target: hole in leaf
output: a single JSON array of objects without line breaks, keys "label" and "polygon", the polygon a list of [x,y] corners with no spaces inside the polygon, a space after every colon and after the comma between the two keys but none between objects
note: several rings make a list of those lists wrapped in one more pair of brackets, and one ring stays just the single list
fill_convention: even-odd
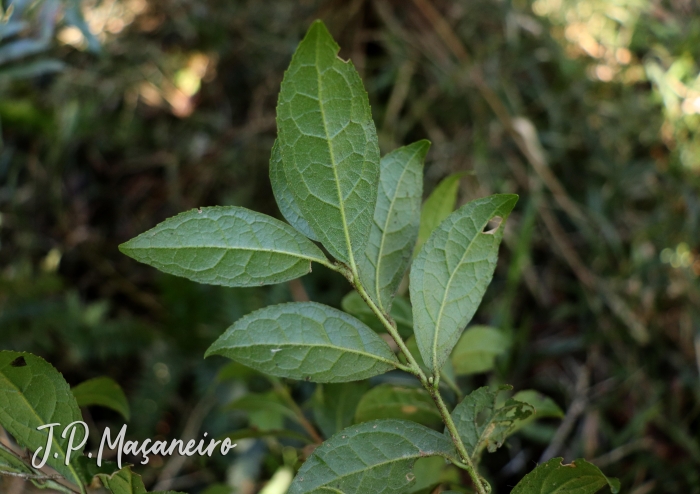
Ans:
[{"label": "hole in leaf", "polygon": [[489,417],[491,413],[491,410],[486,409],[488,410],[482,410],[478,412],[475,418],[476,425],[480,427],[486,422]]},{"label": "hole in leaf", "polygon": [[499,216],[495,216],[488,221],[488,222],[484,227],[482,231],[483,234],[493,235],[497,231],[501,224],[503,220],[503,218]]},{"label": "hole in leaf", "polygon": [[10,365],[13,367],[23,367],[27,366],[26,359],[22,356],[21,356],[12,361]]}]

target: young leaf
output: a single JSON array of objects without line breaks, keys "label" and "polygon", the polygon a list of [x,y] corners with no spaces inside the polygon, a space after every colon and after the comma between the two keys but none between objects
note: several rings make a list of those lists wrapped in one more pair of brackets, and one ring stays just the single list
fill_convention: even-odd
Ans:
[{"label": "young leaf", "polygon": [[348,426],[352,424],[356,408],[362,397],[369,387],[367,381],[318,385],[313,398],[313,411],[315,420],[325,437],[329,437]]},{"label": "young leaf", "polygon": [[[353,290],[344,297],[341,302],[341,306],[344,311],[356,317],[371,328],[378,332],[386,332],[386,329],[371,309],[357,292]],[[392,304],[390,314],[393,320],[396,322],[399,333],[402,337],[407,338],[413,334],[413,319],[411,306],[406,298],[398,296],[394,300]]]},{"label": "young leaf", "polygon": [[[36,429],[47,424],[60,423],[53,430],[51,449],[46,463],[72,482],[80,485],[81,477],[75,465],[76,458],[82,454],[82,448],[72,451],[70,464],[65,464],[70,435],[62,439],[63,428],[76,421],[82,421],[81,413],[68,385],[59,372],[43,359],[32,354],[0,350],[0,423],[17,441],[20,445],[34,452],[42,448],[37,457],[37,462],[44,456],[51,428]],[[75,428],[74,448],[81,444],[84,437],[84,428],[79,426]]]},{"label": "young leaf", "polygon": [[308,239],[288,225],[266,215],[239,207],[209,207],[188,211],[166,220],[150,230],[119,246],[123,253],[139,261],[153,266],[162,271],[203,283],[240,287],[279,283],[305,275],[311,271],[311,261],[328,264],[327,260],[319,248]]},{"label": "young leaf", "polygon": [[[133,473],[130,467],[128,465],[112,475],[104,474],[97,475],[104,487],[112,494],[147,494],[144,484],[140,475]],[[183,494],[173,491],[158,491],[151,494]]]},{"label": "young leaf", "polygon": [[89,406],[96,405],[105,407],[113,410],[120,414],[128,421],[130,420],[130,410],[128,401],[121,387],[112,379],[108,377],[98,377],[84,382],[76,386],[71,390],[79,406]]},{"label": "young leaf", "polygon": [[414,462],[419,458],[431,456],[440,456],[452,461],[458,461],[452,441],[447,437],[418,424],[401,420],[378,420],[349,427],[335,435],[315,450],[302,466],[287,494],[339,493],[348,494],[360,494],[378,492],[386,494],[404,494],[415,482],[415,476],[411,470]]},{"label": "young leaf", "polygon": [[417,243],[414,251],[417,256],[420,250],[431,234],[454,210],[456,205],[460,179],[465,175],[464,171],[452,174],[445,178],[437,185],[423,205],[420,219],[420,223]]},{"label": "young leaf", "polygon": [[456,375],[466,375],[489,371],[493,369],[497,357],[507,352],[511,344],[511,340],[509,336],[498,329],[486,326],[472,326],[464,332],[455,346],[451,356],[451,360]]},{"label": "young leaf", "polygon": [[[504,194],[490,196],[467,203],[449,216],[432,234],[413,263],[410,276],[410,291],[414,317],[414,331],[420,352],[426,364],[433,374],[437,375],[459,338],[461,332],[473,316],[493,275],[497,260],[498,250],[506,220],[517,200],[517,195]],[[485,230],[492,219],[498,223],[494,228]]]},{"label": "young leaf", "polygon": [[308,222],[304,219],[300,210],[289,187],[283,167],[282,156],[280,150],[279,143],[276,139],[272,149],[269,167],[269,174],[274,197],[283,216],[291,226],[302,233],[309,238],[315,241],[319,241],[318,237],[314,234]]},{"label": "young leaf", "polygon": [[318,382],[344,382],[365,379],[391,370],[399,363],[389,346],[372,330],[355,318],[336,309],[313,302],[283,304],[264,308],[245,316],[229,328],[208,350],[205,356],[220,355],[233,359],[260,371],[276,376]]},{"label": "young leaf", "polygon": [[315,21],[297,49],[282,82],[277,109],[278,138],[287,181],[302,214],[324,246],[338,259],[354,267],[364,253],[374,214],[379,173],[379,153],[376,131],[371,115],[368,98],[359,76],[351,62],[345,62],[337,57],[339,48],[321,21]]},{"label": "young leaf", "polygon": [[359,264],[360,278],[373,301],[388,313],[392,304],[392,300],[406,270],[417,239],[420,217],[423,177],[423,162],[430,146],[430,141],[422,140],[407,146],[402,147],[381,158],[379,185],[374,218],[365,254]]},{"label": "young leaf", "polygon": [[401,419],[413,421],[431,428],[439,428],[442,424],[442,418],[431,397],[428,392],[421,388],[402,387],[389,384],[380,384],[369,391],[363,396],[357,407],[354,420],[359,423],[377,419]]},{"label": "young leaf", "polygon": [[479,388],[467,396],[455,408],[451,414],[463,443],[471,456],[478,461],[483,449],[487,448],[489,452],[494,452],[514,430],[514,426],[520,421],[530,416],[534,411],[533,406],[509,398],[502,407],[496,407],[496,399],[499,391],[511,389],[511,386],[502,386],[495,391],[489,391],[488,387]]},{"label": "young leaf", "polygon": [[543,493],[552,494],[594,494],[607,485],[612,493],[618,493],[620,489],[620,484],[618,480],[613,478],[608,478],[601,472],[599,468],[583,459],[577,459],[571,464],[562,464],[562,458],[553,458],[545,463],[538,465],[533,471],[529,473],[516,485],[511,494],[539,494]]}]

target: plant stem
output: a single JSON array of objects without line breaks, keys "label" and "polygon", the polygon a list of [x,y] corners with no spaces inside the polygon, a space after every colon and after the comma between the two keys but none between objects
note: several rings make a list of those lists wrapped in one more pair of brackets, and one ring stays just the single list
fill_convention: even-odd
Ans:
[{"label": "plant stem", "polygon": [[319,445],[323,443],[323,439],[319,434],[314,427],[306,418],[303,412],[291,396],[288,390],[280,380],[271,376],[267,376],[275,389],[282,397],[295,414],[299,423],[305,430],[316,444]]},{"label": "plant stem", "polygon": [[438,381],[430,382],[407,347],[399,334],[394,321],[386,314],[376,306],[363,287],[356,273],[348,278],[360,295],[369,306],[385,327],[407,359],[410,368],[409,372],[413,374],[418,378],[425,389],[429,392],[439,411],[455,446],[463,462],[463,467],[469,474],[473,483],[479,494],[487,494],[491,491],[485,487],[461,439],[448,409],[443,400],[438,388]]}]

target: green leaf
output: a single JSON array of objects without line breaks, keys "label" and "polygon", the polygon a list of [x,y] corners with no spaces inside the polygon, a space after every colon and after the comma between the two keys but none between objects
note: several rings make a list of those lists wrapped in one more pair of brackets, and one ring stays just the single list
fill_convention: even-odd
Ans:
[{"label": "green leaf", "polygon": [[[0,423],[17,441],[20,445],[34,451],[42,448],[37,458],[37,464],[44,454],[52,428],[36,429],[47,424],[58,423],[62,425],[54,427],[51,449],[46,463],[72,482],[81,484],[81,477],[75,465],[76,458],[82,454],[83,447],[71,452],[71,461],[65,466],[65,461],[69,444],[70,434],[65,438],[60,437],[65,427],[74,422],[82,420],[81,413],[68,385],[60,373],[44,359],[25,352],[0,351]],[[74,448],[81,444],[85,436],[84,428],[79,425],[75,428]]]},{"label": "green leaf", "polygon": [[511,345],[511,339],[507,334],[495,328],[484,326],[472,326],[463,333],[452,352],[451,359],[456,375],[461,375],[473,374],[490,371],[494,368],[496,358],[506,353]]},{"label": "green leaf", "polygon": [[375,207],[379,174],[379,151],[375,126],[372,120],[368,98],[358,74],[351,62],[345,62],[337,57],[339,48],[321,21],[315,21],[297,49],[282,82],[277,109],[278,138],[287,181],[302,215],[316,235],[333,256],[354,268],[363,255],[372,223]]},{"label": "green leaf", "polygon": [[165,272],[203,283],[240,287],[279,283],[305,275],[311,271],[311,261],[328,264],[327,260],[319,248],[308,239],[288,225],[266,215],[239,207],[230,206],[201,208],[185,212],[166,220],[150,230],[123,244],[118,248],[125,254]]},{"label": "green leaf", "polygon": [[96,405],[105,407],[113,410],[120,414],[128,421],[130,420],[130,410],[128,401],[122,389],[117,382],[108,377],[98,377],[84,382],[71,389],[79,407]]},{"label": "green leaf", "polygon": [[[375,331],[385,333],[386,329],[371,309],[356,291],[351,291],[345,296],[341,302],[341,306],[343,310],[356,317]],[[401,337],[408,338],[413,334],[413,317],[410,302],[405,298],[399,296],[395,298],[391,307],[390,315],[397,324],[397,328]]]},{"label": "green leaf", "polygon": [[391,307],[393,298],[408,266],[417,239],[421,208],[424,160],[431,143],[425,139],[409,145],[398,149],[383,157],[380,162],[380,177],[374,218],[365,254],[359,264],[360,279],[371,298],[378,306],[388,312]]},{"label": "green leaf", "polygon": [[77,468],[82,477],[82,479],[85,485],[90,485],[95,477],[101,474],[107,475],[111,475],[118,471],[119,471],[119,465],[115,462],[102,459],[101,466],[97,466],[97,458],[89,458],[86,456],[81,456],[77,458]]},{"label": "green leaf", "polygon": [[377,419],[399,419],[410,420],[434,429],[440,428],[443,424],[441,416],[429,393],[421,388],[402,387],[390,384],[380,384],[367,392],[362,398],[357,407],[355,414],[355,421],[359,423]]},{"label": "green leaf", "polygon": [[269,174],[273,193],[281,213],[290,225],[314,241],[319,241],[318,237],[314,234],[309,224],[303,217],[301,211],[295,201],[294,196],[288,185],[286,176],[284,171],[281,152],[280,151],[279,142],[275,140],[272,150],[269,167]]},{"label": "green leaf", "polygon": [[480,387],[464,398],[455,408],[451,414],[460,436],[468,452],[477,462],[484,448],[487,448],[489,452],[493,452],[502,445],[505,440],[514,430],[514,426],[520,421],[530,416],[534,411],[533,407],[528,404],[509,399],[499,408],[496,403],[497,396],[500,391],[512,389],[510,385],[500,387],[494,391],[489,391],[488,387]]},{"label": "green leaf", "polygon": [[364,379],[392,370],[399,362],[387,344],[374,332],[358,320],[336,309],[312,302],[275,305],[258,310],[242,318],[229,328],[208,350],[205,356],[220,355],[233,359],[262,372],[281,377],[319,382],[344,382]]},{"label": "green leaf", "polygon": [[420,220],[418,239],[414,252],[417,255],[424,244],[432,233],[454,210],[456,205],[460,178],[466,174],[463,172],[457,172],[450,175],[443,179],[435,188],[423,205]]},{"label": "green leaf", "polygon": [[[140,475],[132,472],[130,467],[128,465],[112,475],[104,474],[97,475],[105,488],[109,490],[112,494],[147,494],[144,484]],[[181,494],[174,491],[161,491],[153,494]]]},{"label": "green leaf", "polygon": [[[463,329],[471,319],[479,305],[494,272],[506,219],[517,201],[517,195],[494,195],[467,203],[449,216],[432,234],[413,263],[410,276],[410,290],[414,319],[414,330],[421,355],[433,375],[437,375],[457,342]],[[497,228],[488,227],[490,219],[501,218]]]},{"label": "green leaf", "polygon": [[534,413],[528,417],[520,421],[515,424],[513,432],[521,429],[538,419],[549,418],[564,418],[564,413],[560,407],[550,398],[535,390],[522,390],[515,394],[512,398],[517,401],[529,404],[534,408]]},{"label": "green leaf", "polygon": [[315,420],[325,437],[329,437],[348,426],[352,424],[357,406],[368,387],[367,381],[356,382],[318,385],[313,398],[313,411]]},{"label": "green leaf", "polygon": [[416,481],[408,491],[407,489],[407,494],[420,493],[425,494],[433,492],[434,487],[438,485],[443,479],[446,464],[443,458],[434,456],[432,457],[420,458],[415,463],[411,472],[416,476]]},{"label": "green leaf", "polygon": [[571,464],[562,464],[562,458],[554,458],[544,463],[539,465],[516,485],[511,494],[593,494],[607,485],[612,493],[617,493],[620,489],[620,484],[618,480],[613,478],[608,478],[601,472],[599,468],[583,459],[577,459]]},{"label": "green leaf", "polygon": [[530,404],[535,410],[536,414],[536,418],[550,418],[548,417],[560,418],[564,418],[564,413],[560,407],[550,398],[535,390],[523,390],[516,393],[512,398],[518,401]]},{"label": "green leaf", "polygon": [[398,420],[378,420],[349,427],[335,435],[315,450],[302,466],[287,494],[337,493],[356,494],[379,492],[386,494],[404,494],[416,481],[411,467],[417,459],[432,456],[440,456],[452,461],[458,461],[452,440],[443,435],[413,422]]}]

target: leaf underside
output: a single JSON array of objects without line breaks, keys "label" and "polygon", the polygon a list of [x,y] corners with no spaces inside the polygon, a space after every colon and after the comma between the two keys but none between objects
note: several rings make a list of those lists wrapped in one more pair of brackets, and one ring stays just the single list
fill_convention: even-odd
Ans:
[{"label": "leaf underside", "polygon": [[339,310],[313,302],[279,304],[264,308],[247,315],[235,323],[210,347],[205,355],[223,355],[262,372],[281,377],[318,382],[343,382],[360,380],[392,370],[398,361],[388,345],[372,330],[355,318]]},{"label": "leaf underside", "polygon": [[302,466],[289,489],[288,494],[334,493],[353,494],[378,493],[391,494],[404,494],[415,481],[415,475],[411,472],[413,463],[421,457],[439,456],[458,462],[452,441],[443,435],[416,423],[400,420],[377,420],[346,428],[318,447]]},{"label": "leaf underside", "polygon": [[239,207],[208,207],[188,211],[166,220],[152,229],[121,245],[120,251],[139,261],[150,265],[164,272],[180,276],[202,283],[237,287],[256,286],[287,281],[308,274],[311,269],[311,261],[328,262],[321,250],[308,239],[285,223],[266,215]]},{"label": "leaf underside", "polygon": [[619,493],[620,485],[618,479],[608,478],[601,472],[599,468],[583,459],[577,459],[571,464],[562,464],[562,458],[554,458],[544,463],[539,465],[519,482],[512,491],[512,494],[594,494],[607,485],[612,493]]},{"label": "leaf underside", "polygon": [[272,149],[269,167],[269,175],[274,197],[283,216],[292,227],[299,231],[312,240],[319,241],[318,237],[314,233],[309,224],[303,217],[301,211],[296,203],[293,193],[289,187],[283,166],[282,157],[278,141],[276,139]]},{"label": "leaf underside", "polygon": [[419,225],[423,185],[423,163],[430,145],[429,141],[424,140],[396,149],[382,158],[380,164],[380,175],[376,206],[371,230],[365,253],[359,265],[360,279],[368,293],[375,303],[386,312],[390,310],[393,298],[407,268],[417,239]]},{"label": "leaf underside", "polygon": [[359,76],[351,62],[345,62],[337,57],[339,48],[321,21],[315,21],[297,48],[282,83],[277,108],[278,138],[287,182],[302,215],[316,235],[333,256],[351,266],[363,255],[372,223],[376,200],[379,171],[379,151],[375,126],[372,119],[368,98]]},{"label": "leaf underside", "polygon": [[[504,194],[491,196],[469,202],[450,215],[432,234],[413,263],[410,276],[410,291],[414,317],[414,331],[419,349],[425,363],[434,375],[438,374],[458,340],[462,331],[474,315],[489,284],[496,266],[499,245],[501,241],[506,220],[517,200],[517,195]],[[499,216],[501,220],[496,230],[484,232],[491,219]]]},{"label": "leaf underside", "polygon": [[[81,413],[68,385],[60,373],[52,366],[40,357],[24,352],[0,351],[0,425],[12,435],[20,445],[34,452],[40,447],[45,448],[48,440],[49,428],[37,430],[40,426],[52,423],[63,424],[54,428],[51,453],[46,462],[66,478],[78,484],[82,481],[74,463],[75,459],[81,455],[81,451],[73,452],[68,466],[64,465],[69,440],[60,437],[64,427],[73,422],[82,420]],[[74,447],[81,443],[84,436],[84,429],[79,425],[75,431]],[[46,452],[42,449],[39,458]],[[53,453],[58,454],[55,459]]]}]

